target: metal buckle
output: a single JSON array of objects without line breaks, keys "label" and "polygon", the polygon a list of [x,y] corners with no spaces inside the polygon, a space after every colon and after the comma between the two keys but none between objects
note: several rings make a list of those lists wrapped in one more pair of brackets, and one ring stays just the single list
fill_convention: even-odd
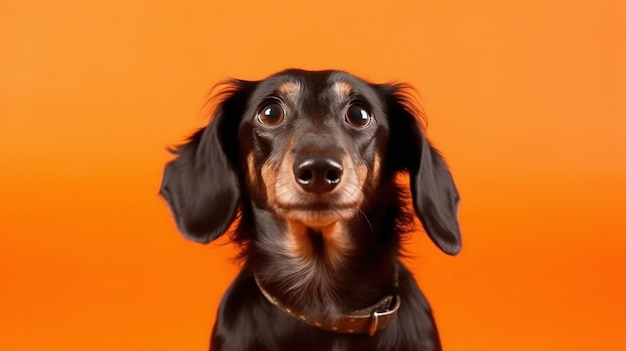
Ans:
[{"label": "metal buckle", "polygon": [[373,336],[376,332],[378,328],[379,317],[379,313],[377,311],[373,311],[371,315],[371,321],[368,333],[369,336]]}]

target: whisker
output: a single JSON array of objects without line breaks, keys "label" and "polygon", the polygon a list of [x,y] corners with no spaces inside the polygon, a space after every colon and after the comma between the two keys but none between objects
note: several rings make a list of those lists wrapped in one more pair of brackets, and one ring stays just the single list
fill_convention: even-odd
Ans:
[{"label": "whisker", "polygon": [[374,231],[371,223],[366,214],[360,209],[359,210],[359,211],[363,216],[367,223],[370,229],[371,233],[374,233]]}]

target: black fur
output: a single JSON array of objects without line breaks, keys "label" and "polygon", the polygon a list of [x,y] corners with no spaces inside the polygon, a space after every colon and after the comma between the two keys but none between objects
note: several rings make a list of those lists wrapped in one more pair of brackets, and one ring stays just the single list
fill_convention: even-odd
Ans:
[{"label": "black fur", "polygon": [[[369,83],[342,71],[309,71],[290,69],[259,81],[229,80],[209,125],[193,135],[189,141],[175,150],[176,158],[166,166],[161,191],[172,211],[179,229],[188,238],[205,244],[222,235],[238,219],[232,238],[241,248],[242,270],[223,298],[211,340],[211,350],[441,350],[438,333],[428,303],[410,273],[399,261],[402,234],[412,230],[413,218],[417,215],[429,237],[445,253],[455,255],[462,249],[456,210],[459,198],[454,182],[443,159],[427,140],[418,119],[419,114],[403,85]],[[260,292],[253,277],[254,272],[262,280],[265,288],[286,304],[313,316],[328,318],[369,306],[387,294],[399,294],[402,302],[396,321],[373,336],[340,334],[324,331],[295,320],[268,302]],[[396,179],[399,173],[409,173],[410,190],[399,186]],[[283,119],[277,122],[261,119],[266,107],[271,118],[283,112]],[[370,118],[365,126],[358,125],[359,113]],[[313,163],[324,169],[306,168],[303,176],[298,170]],[[345,116],[357,112],[357,125]],[[396,273],[400,281],[393,284]]]}]

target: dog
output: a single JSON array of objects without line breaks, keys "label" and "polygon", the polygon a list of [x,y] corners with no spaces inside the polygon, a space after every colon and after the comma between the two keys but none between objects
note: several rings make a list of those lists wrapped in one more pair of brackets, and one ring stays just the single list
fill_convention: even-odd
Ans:
[{"label": "dog", "polygon": [[[421,113],[410,94],[411,86],[397,83],[374,84],[344,71],[288,69],[257,81],[233,79],[223,82],[211,120],[182,144],[170,150],[176,157],[165,166],[160,193],[170,208],[179,231],[187,238],[200,243],[209,243],[228,231],[239,249],[242,269],[223,296],[210,341],[211,351],[273,350],[411,350],[420,351],[441,350],[441,343],[429,304],[408,269],[401,262],[403,237],[414,230],[418,220],[436,246],[449,256],[459,254],[462,244],[457,212],[460,197],[446,162],[425,136]],[[402,175],[411,182],[399,182]]]}]

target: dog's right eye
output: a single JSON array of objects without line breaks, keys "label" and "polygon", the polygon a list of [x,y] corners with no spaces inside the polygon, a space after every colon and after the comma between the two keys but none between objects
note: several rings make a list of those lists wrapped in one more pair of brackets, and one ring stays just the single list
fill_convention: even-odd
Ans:
[{"label": "dog's right eye", "polygon": [[270,126],[274,126],[279,124],[283,121],[285,113],[282,107],[277,103],[271,103],[261,108],[260,112],[258,113],[257,118],[260,123],[264,125]]},{"label": "dog's right eye", "polygon": [[351,125],[357,128],[362,128],[369,124],[372,118],[371,114],[364,108],[359,105],[353,105],[348,108],[345,119]]}]

